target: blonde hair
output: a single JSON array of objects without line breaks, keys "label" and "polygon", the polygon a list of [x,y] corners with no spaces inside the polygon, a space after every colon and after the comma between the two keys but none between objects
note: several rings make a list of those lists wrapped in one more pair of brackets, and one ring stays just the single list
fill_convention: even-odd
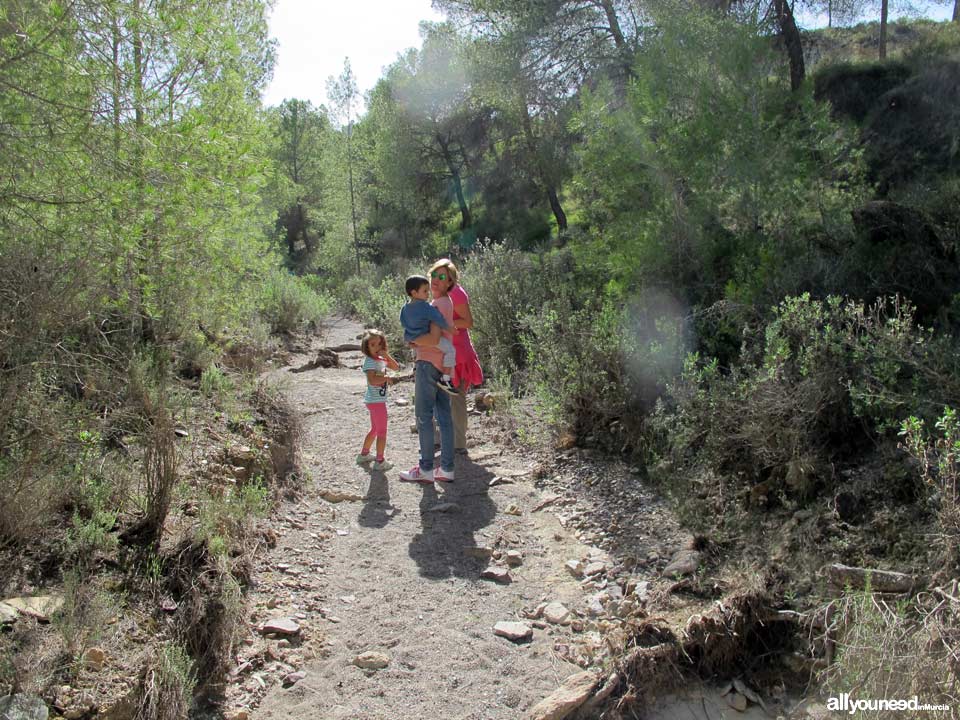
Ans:
[{"label": "blonde hair", "polygon": [[370,353],[369,348],[370,340],[375,337],[379,337],[381,341],[381,350],[387,350],[387,343],[385,335],[380,330],[372,328],[365,331],[360,345],[361,351],[365,356],[375,359]]},{"label": "blonde hair", "polygon": [[440,268],[447,268],[449,277],[452,282],[450,289],[457,284],[458,278],[458,270],[455,264],[448,258],[444,258],[436,261],[428,270],[428,275]]}]

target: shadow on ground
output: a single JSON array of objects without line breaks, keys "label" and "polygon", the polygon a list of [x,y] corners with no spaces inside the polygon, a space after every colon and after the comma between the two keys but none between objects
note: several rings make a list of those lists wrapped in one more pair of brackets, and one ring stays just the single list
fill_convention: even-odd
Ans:
[{"label": "shadow on ground", "polygon": [[[457,457],[456,482],[440,485],[424,485],[420,502],[421,532],[413,537],[409,546],[409,555],[417,563],[421,576],[437,579],[452,577],[477,578],[479,571],[478,560],[466,554],[469,548],[477,547],[475,532],[488,525],[496,515],[496,507],[487,492],[493,475],[486,469],[464,457]],[[454,503],[459,508],[439,512],[432,509],[447,503]]]},{"label": "shadow on ground", "polygon": [[371,470],[369,487],[364,499],[364,505],[358,517],[359,525],[370,528],[384,528],[396,514],[397,510],[390,502],[389,483],[385,472]]}]

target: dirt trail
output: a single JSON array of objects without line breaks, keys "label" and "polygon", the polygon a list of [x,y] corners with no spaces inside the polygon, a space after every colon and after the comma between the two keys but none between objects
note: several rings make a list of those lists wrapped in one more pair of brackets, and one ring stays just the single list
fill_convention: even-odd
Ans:
[{"label": "dirt trail", "polygon": [[[386,474],[357,468],[353,460],[368,426],[359,353],[340,353],[344,367],[291,373],[286,369],[274,372],[305,417],[304,464],[311,480],[302,499],[281,509],[275,548],[258,556],[250,628],[274,618],[292,618],[301,625],[300,635],[285,641],[252,633],[242,651],[261,660],[239,674],[229,696],[232,707],[251,707],[254,720],[292,718],[391,720],[426,718],[477,720],[513,719],[554,691],[566,676],[584,669],[565,659],[575,631],[570,627],[539,622],[529,643],[519,645],[493,633],[496,622],[522,620],[522,610],[546,601],[561,601],[570,609],[583,607],[593,587],[587,587],[563,566],[569,559],[586,558],[592,550],[575,536],[590,537],[562,525],[557,495],[532,483],[530,461],[497,446],[494,422],[471,414],[469,458],[457,457],[456,482],[442,487],[399,483],[397,472],[417,461],[417,439],[411,431],[413,383],[400,383],[391,390],[387,458],[397,466]],[[485,551],[520,551],[523,563],[509,570],[512,581],[505,585],[479,577],[490,561],[482,557]],[[355,343],[360,327],[343,319],[334,324],[323,344]],[[365,670],[352,664],[357,656],[372,650],[390,659],[384,669]],[[293,671],[306,673],[282,686],[276,680]],[[292,367],[312,360],[310,354],[292,357]],[[327,502],[333,490],[354,498]],[[591,559],[604,560],[604,553],[593,547]],[[490,486],[495,476],[508,481]]]}]

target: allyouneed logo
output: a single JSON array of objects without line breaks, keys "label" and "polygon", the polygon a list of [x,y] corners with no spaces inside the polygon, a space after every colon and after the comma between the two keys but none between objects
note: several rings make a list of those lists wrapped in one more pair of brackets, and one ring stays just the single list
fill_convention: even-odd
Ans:
[{"label": "allyouneed logo", "polygon": [[910,711],[950,710],[948,705],[934,705],[926,703],[920,703],[917,696],[907,699],[852,699],[849,693],[842,693],[838,696],[828,698],[827,709],[833,711],[844,711],[851,715],[861,711],[880,711],[884,710],[893,711],[912,710]]}]

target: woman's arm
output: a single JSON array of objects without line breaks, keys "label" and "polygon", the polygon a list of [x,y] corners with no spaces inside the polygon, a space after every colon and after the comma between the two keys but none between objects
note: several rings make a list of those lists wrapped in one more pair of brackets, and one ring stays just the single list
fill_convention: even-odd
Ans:
[{"label": "woman's arm", "polygon": [[467,303],[454,306],[454,310],[459,317],[455,319],[454,323],[457,328],[467,330],[472,329],[474,324],[468,301]]}]

